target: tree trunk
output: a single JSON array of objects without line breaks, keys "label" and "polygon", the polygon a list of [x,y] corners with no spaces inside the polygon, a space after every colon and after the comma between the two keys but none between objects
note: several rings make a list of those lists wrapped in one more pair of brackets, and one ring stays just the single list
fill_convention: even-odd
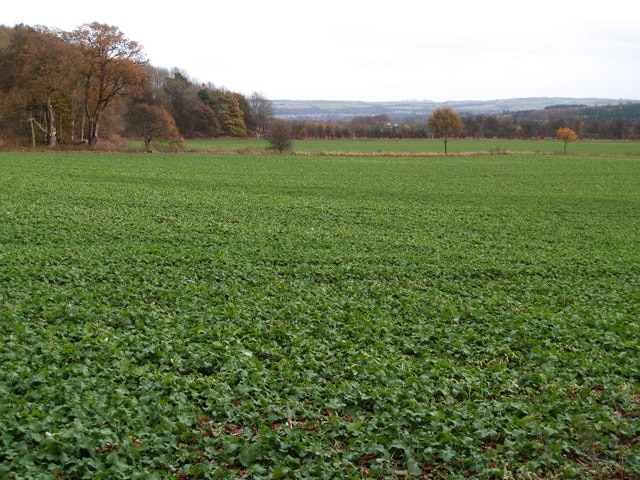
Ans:
[{"label": "tree trunk", "polygon": [[88,135],[87,139],[89,147],[92,148],[96,146],[98,139],[98,133],[99,127],[101,120],[102,114],[104,110],[104,105],[101,109],[99,105],[93,112],[87,111],[88,131]]},{"label": "tree trunk", "polygon": [[98,120],[90,118],[88,124],[88,144],[91,149],[96,146],[98,138]]},{"label": "tree trunk", "polygon": [[36,142],[34,124],[34,119],[30,117],[29,121],[31,128],[32,147],[35,152],[36,146]]},{"label": "tree trunk", "polygon": [[86,119],[86,116],[84,115],[82,115],[81,129],[80,140],[83,144],[84,143],[85,137]]},{"label": "tree trunk", "polygon": [[46,132],[48,147],[57,147],[57,139],[55,123],[55,114],[54,109],[51,103],[50,99],[47,99],[46,106],[46,112],[47,132]]},{"label": "tree trunk", "polygon": [[448,139],[445,135],[444,142],[444,146],[445,154],[447,154],[448,153],[447,148],[447,143]]}]

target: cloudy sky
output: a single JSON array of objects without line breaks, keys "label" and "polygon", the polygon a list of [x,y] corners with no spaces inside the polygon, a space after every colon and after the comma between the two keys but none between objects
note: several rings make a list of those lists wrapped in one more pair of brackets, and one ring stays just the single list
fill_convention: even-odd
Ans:
[{"label": "cloudy sky", "polygon": [[69,30],[94,21],[116,26],[129,38],[141,44],[151,65],[170,68],[178,67],[195,81],[209,83],[248,95],[256,91],[271,99],[356,100],[480,100],[540,96],[597,97],[620,99],[640,99],[640,22],[634,0],[609,0],[602,2],[580,0],[515,2],[511,0],[459,0],[435,2],[424,0],[268,0],[228,0],[151,2],[112,0],[106,2],[31,0],[3,5],[0,23],[11,26],[21,23]]}]

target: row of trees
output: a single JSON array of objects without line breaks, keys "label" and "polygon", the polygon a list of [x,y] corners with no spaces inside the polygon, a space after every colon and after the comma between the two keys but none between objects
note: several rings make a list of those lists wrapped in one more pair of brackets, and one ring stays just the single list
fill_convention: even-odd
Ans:
[{"label": "row of trees", "polygon": [[148,147],[152,140],[180,141],[184,138],[231,136],[241,137],[264,132],[273,112],[273,104],[257,92],[248,98],[241,94],[209,84],[198,84],[178,69],[169,70],[152,67],[144,57],[139,44],[126,38],[118,28],[94,22],[68,32],[24,26],[0,27],[0,135],[6,140],[41,143],[54,147],[59,143],[85,143],[94,148],[103,129],[112,135],[143,138]]},{"label": "row of trees", "polygon": [[[428,131],[434,136],[443,140],[444,148],[444,153],[448,154],[448,142],[449,138],[458,137],[463,135],[465,126],[461,116],[449,108],[440,108],[433,111],[427,120]],[[275,120],[272,124],[267,136],[269,140],[271,147],[281,153],[290,150],[292,146],[293,130],[291,122],[287,122],[283,120]],[[567,144],[578,139],[577,133],[572,129],[568,127],[560,127],[554,132],[555,138],[564,142],[564,153],[567,154]]]},{"label": "row of trees", "polygon": [[[548,118],[538,119],[533,112],[519,112],[499,114],[465,114],[460,116],[464,126],[459,136],[474,138],[520,138],[525,139],[554,137],[557,129],[565,127],[576,131],[580,138],[593,139],[640,139],[640,117],[619,118],[604,120],[598,117],[589,117],[579,114],[572,115],[548,113]],[[330,121],[308,120],[291,120],[292,128],[296,137],[303,138],[427,138],[433,135],[424,117],[412,116],[397,120],[384,115],[360,116],[349,119]]]},{"label": "row of trees", "polygon": [[[444,150],[445,154],[448,152],[447,147],[449,137],[459,136],[464,130],[465,126],[461,117],[450,108],[441,108],[434,111],[428,118],[428,125],[429,129],[433,134],[438,136],[443,139],[444,145]],[[559,127],[555,133],[555,138],[564,142],[564,153],[566,156],[568,143],[577,140],[578,136],[574,130],[568,127]]]}]

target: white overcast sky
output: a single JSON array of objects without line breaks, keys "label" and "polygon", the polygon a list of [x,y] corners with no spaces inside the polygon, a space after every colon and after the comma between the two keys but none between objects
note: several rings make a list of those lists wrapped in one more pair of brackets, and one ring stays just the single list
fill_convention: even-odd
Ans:
[{"label": "white overcast sky", "polygon": [[640,19],[636,0],[538,0],[532,1],[494,0],[457,0],[433,2],[426,0],[220,0],[199,1],[189,0],[160,2],[109,0],[103,2],[31,0],[3,4],[0,23],[11,26],[21,23],[71,30],[85,23],[96,21],[118,27],[128,38],[141,44],[150,63],[159,67],[178,67],[192,79],[248,95],[256,91],[271,99],[342,100],[484,100],[535,96],[598,97],[618,99],[640,99]]}]

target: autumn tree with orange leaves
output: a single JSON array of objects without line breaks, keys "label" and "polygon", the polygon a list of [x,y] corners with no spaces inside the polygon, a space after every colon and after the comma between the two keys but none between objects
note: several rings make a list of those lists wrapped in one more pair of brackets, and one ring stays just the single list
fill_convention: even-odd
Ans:
[{"label": "autumn tree with orange leaves", "polygon": [[[74,63],[77,58],[72,47],[61,39],[58,33],[44,28],[39,30],[27,30],[25,34],[25,41],[17,50],[16,62],[17,66],[16,72],[22,80],[15,90],[22,93],[25,118],[30,124],[33,132],[35,124],[45,135],[47,146],[53,147],[57,146],[57,133],[56,110],[69,110],[69,99],[66,93],[72,89],[73,76],[68,73],[73,70]],[[40,120],[33,110],[40,110],[44,112],[44,117]],[[32,132],[32,141],[35,145],[35,136]]]},{"label": "autumn tree with orange leaves", "polygon": [[573,129],[566,127],[561,127],[556,132],[556,138],[564,142],[564,153],[566,156],[567,150],[567,144],[576,140],[578,137],[576,133]]},{"label": "autumn tree with orange leaves", "polygon": [[82,26],[70,33],[70,39],[79,49],[81,53],[78,70],[83,83],[85,111],[88,124],[88,145],[94,148],[97,142],[100,123],[104,113],[108,106],[123,96],[140,93],[148,77],[148,72],[145,68],[146,62],[142,53],[142,48],[137,42],[127,39],[118,28],[96,22]]}]

